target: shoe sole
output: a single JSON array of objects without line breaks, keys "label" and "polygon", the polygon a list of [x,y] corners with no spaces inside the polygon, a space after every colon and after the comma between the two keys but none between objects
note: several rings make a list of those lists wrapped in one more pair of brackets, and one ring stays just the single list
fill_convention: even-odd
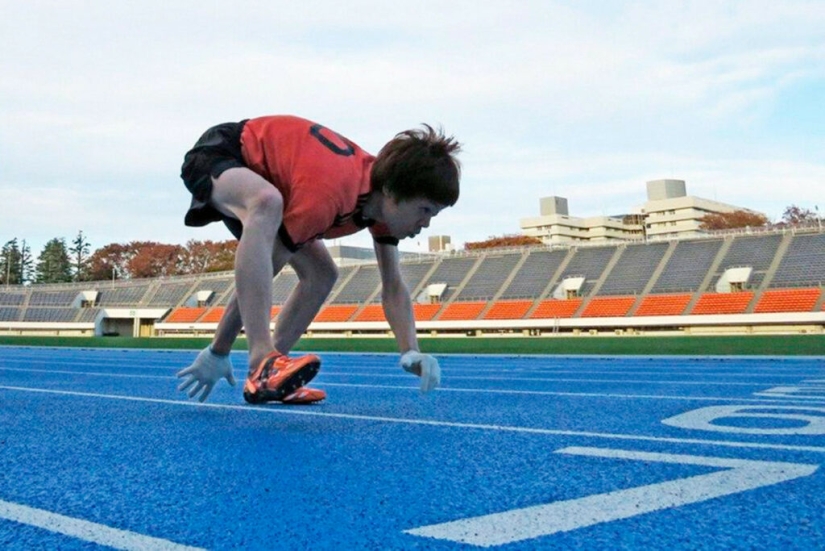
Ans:
[{"label": "shoe sole", "polygon": [[306,364],[284,380],[277,390],[273,391],[262,390],[254,394],[250,393],[244,390],[244,400],[251,404],[257,404],[272,401],[279,401],[284,397],[297,391],[300,387],[304,386],[312,380],[317,374],[320,368],[321,361],[314,361]]}]

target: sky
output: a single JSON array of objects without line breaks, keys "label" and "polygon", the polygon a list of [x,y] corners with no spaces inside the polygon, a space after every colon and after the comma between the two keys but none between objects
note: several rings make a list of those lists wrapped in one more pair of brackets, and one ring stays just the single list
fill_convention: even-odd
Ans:
[{"label": "sky", "polygon": [[[179,177],[181,158],[205,129],[219,123],[272,114],[294,114],[319,122],[374,153],[398,132],[427,123],[440,127],[463,143],[461,197],[455,207],[443,211],[418,238],[402,241],[401,250],[425,250],[429,235],[449,235],[454,245],[519,232],[519,219],[538,215],[541,196],[566,196],[573,217],[626,213],[646,201],[645,181],[664,178],[685,179],[688,194],[754,209],[776,221],[789,204],[825,211],[825,0],[746,1],[420,0],[414,2],[302,0],[162,1],[0,0],[0,242],[25,238],[35,256],[52,237],[72,239],[82,230],[93,247],[139,240],[184,244],[189,240],[230,239],[222,224],[193,229],[182,224],[190,198]],[[369,234],[363,231],[336,244],[370,246]]]}]

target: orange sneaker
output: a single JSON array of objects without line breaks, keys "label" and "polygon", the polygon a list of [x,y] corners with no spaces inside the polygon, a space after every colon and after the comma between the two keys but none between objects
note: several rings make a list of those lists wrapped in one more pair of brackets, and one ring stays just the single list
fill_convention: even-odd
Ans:
[{"label": "orange sneaker", "polygon": [[245,401],[253,404],[271,401],[280,401],[285,397],[293,394],[311,380],[317,373],[320,367],[321,359],[312,354],[292,359],[278,352],[274,351],[262,360],[257,369],[249,375],[245,383],[243,393]]},{"label": "orange sneaker", "polygon": [[283,404],[296,405],[301,405],[319,402],[326,398],[326,392],[322,390],[308,387],[302,387],[291,394],[285,396],[280,400]]}]

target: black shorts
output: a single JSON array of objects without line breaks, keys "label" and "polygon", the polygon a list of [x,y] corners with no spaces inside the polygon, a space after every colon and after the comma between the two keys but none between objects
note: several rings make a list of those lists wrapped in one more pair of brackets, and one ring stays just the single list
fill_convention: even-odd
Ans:
[{"label": "black shorts", "polygon": [[184,221],[186,226],[203,226],[212,222],[223,221],[236,238],[240,238],[242,227],[240,221],[225,216],[211,205],[210,201],[213,185],[212,178],[218,178],[226,169],[245,166],[241,150],[241,134],[246,121],[235,123],[224,123],[208,129],[199,139],[191,150],[186,153],[181,170],[181,176],[185,185],[192,195],[192,200]]}]

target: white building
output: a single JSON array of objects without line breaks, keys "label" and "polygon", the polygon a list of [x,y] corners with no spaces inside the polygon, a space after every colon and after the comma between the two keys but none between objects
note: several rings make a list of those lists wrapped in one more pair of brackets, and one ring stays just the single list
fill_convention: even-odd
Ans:
[{"label": "white building", "polygon": [[540,216],[520,219],[520,226],[523,234],[541,239],[545,244],[559,244],[579,241],[600,242],[629,241],[660,237],[668,238],[697,236],[706,233],[700,229],[701,220],[705,215],[713,213],[728,213],[739,210],[759,214],[754,211],[736,206],[687,195],[684,180],[662,179],[647,182],[647,201],[640,207],[635,208],[631,214],[583,218],[569,216],[566,198],[553,196],[540,199]]},{"label": "white building", "polygon": [[701,220],[705,215],[715,213],[728,213],[736,211],[744,211],[756,214],[761,214],[749,209],[693,196],[687,196],[686,191],[685,181],[679,180],[664,179],[647,182],[647,200],[638,211],[644,216],[646,233],[648,237],[693,237],[705,234],[705,230],[700,230]]},{"label": "white building", "polygon": [[520,219],[520,225],[523,235],[540,238],[545,244],[558,244],[582,241],[595,242],[602,242],[640,240],[644,238],[642,225],[632,216],[598,216],[585,218],[569,216],[567,198],[553,196],[540,199],[540,216]]}]

